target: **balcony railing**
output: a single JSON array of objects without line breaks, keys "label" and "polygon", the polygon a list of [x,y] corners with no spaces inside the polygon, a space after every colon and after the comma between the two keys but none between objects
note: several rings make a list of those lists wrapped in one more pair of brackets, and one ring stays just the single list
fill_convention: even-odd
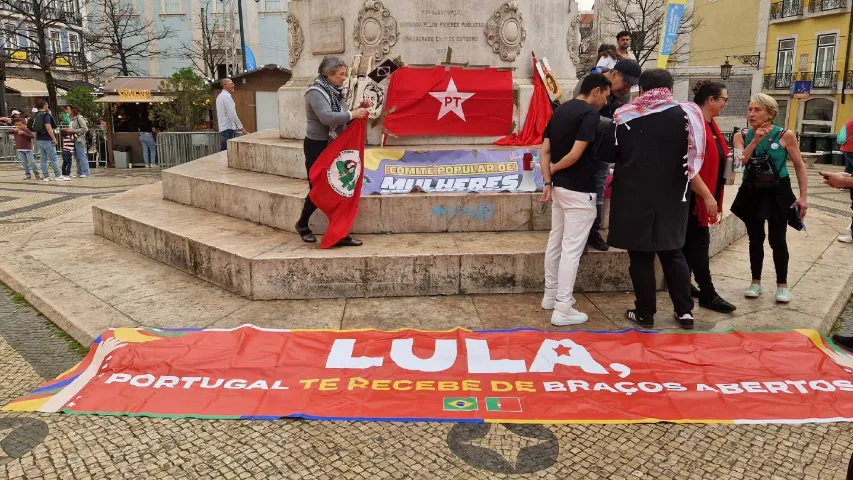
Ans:
[{"label": "balcony railing", "polygon": [[[81,68],[84,63],[83,53],[78,51],[67,51],[54,54],[50,54],[52,65],[58,67],[73,68],[77,69]],[[5,51],[0,51],[1,56],[4,52],[8,62],[13,63],[26,62],[28,63],[39,64],[40,55],[38,51],[34,49],[20,48],[13,48],[11,49],[2,49]]]},{"label": "balcony railing", "polygon": [[846,7],[847,0],[806,0],[806,9],[809,13],[826,12]]},{"label": "balcony railing", "polygon": [[772,20],[803,15],[803,4],[802,0],[785,0],[777,2],[771,4],[770,19]]},{"label": "balcony railing", "polygon": [[822,13],[832,13],[837,10],[846,9],[849,0],[783,0],[771,3],[770,10],[770,19],[775,20],[793,17],[801,16],[805,13],[811,14]]},{"label": "balcony railing", "polygon": [[[70,0],[65,1],[58,1],[45,4],[41,4],[41,15],[47,18],[59,21],[66,24],[82,26],[83,22],[80,6],[78,1]],[[35,9],[32,1],[23,0],[18,2],[9,2],[5,4],[0,4],[0,11],[15,13],[25,12],[27,14],[33,14]],[[6,6],[11,4],[13,7]]]},{"label": "balcony railing", "polygon": [[812,89],[836,89],[839,75],[839,71],[823,71],[821,72],[801,72],[798,79],[804,81],[812,81]]},{"label": "balcony railing", "polygon": [[853,71],[847,71],[845,75],[845,88],[848,89],[853,89]]},{"label": "balcony railing", "polygon": [[794,77],[794,73],[778,73],[774,74],[765,74],[764,79],[764,90],[789,90],[793,83]]}]

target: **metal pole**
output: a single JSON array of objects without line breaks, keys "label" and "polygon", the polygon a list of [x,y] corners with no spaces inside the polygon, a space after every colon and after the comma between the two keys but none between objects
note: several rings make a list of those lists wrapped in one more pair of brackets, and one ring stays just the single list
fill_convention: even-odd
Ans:
[{"label": "metal pole", "polygon": [[243,24],[243,17],[242,0],[234,0],[237,2],[238,10],[238,16],[240,35],[242,64],[243,72],[247,72],[247,64],[246,51],[245,38]]},{"label": "metal pole", "polygon": [[847,42],[842,86],[841,97],[841,103],[844,104],[845,102],[847,81],[848,79],[848,70],[850,62],[851,46],[851,36],[853,33],[853,14],[849,14],[850,17],[848,25]]}]

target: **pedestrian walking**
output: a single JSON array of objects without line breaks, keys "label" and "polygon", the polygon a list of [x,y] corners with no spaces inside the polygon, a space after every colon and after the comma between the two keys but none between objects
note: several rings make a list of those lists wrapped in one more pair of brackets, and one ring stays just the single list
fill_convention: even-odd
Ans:
[{"label": "pedestrian walking", "polygon": [[7,130],[6,134],[14,136],[15,147],[18,158],[21,162],[25,172],[25,180],[29,180],[32,178],[31,169],[36,179],[41,179],[34,155],[33,150],[33,140],[35,136],[26,126],[26,119],[20,116],[16,116],[16,123],[14,129]]},{"label": "pedestrian walking", "polygon": [[56,126],[55,121],[50,113],[48,103],[41,98],[36,101],[36,111],[32,117],[28,121],[27,128],[35,134],[36,145],[38,149],[41,162],[41,169],[43,181],[47,182],[51,181],[48,170],[48,162],[54,173],[54,181],[67,181],[71,178],[64,177],[60,172],[57,160],[57,148],[58,141],[54,132]]},{"label": "pedestrian walking", "polygon": [[[303,146],[306,163],[306,172],[310,175],[311,168],[328,144],[342,133],[348,123],[354,119],[364,118],[369,115],[368,109],[373,104],[368,100],[364,100],[356,110],[346,111],[341,89],[347,77],[347,65],[340,57],[328,56],[322,60],[318,69],[319,75],[305,92],[305,104],[307,120],[306,135]],[[296,231],[304,242],[315,243],[317,239],[309,227],[310,216],[318,209],[308,195],[306,197],[301,216],[296,225]],[[339,242],[337,246],[360,246],[363,242],[348,235]],[[309,192],[312,187],[309,179]]]},{"label": "pedestrian walking", "polygon": [[656,69],[643,72],[639,79],[640,97],[616,111],[613,141],[605,143],[606,155],[616,165],[613,177],[608,242],[610,246],[627,250],[630,261],[629,270],[636,298],[635,308],[626,312],[627,318],[645,328],[652,328],[655,322],[656,298],[655,258],[659,257],[675,312],[675,318],[684,329],[692,329],[694,325],[693,302],[690,293],[690,274],[682,249],[685,244],[688,212],[687,190],[704,157],[706,128],[701,111],[695,104],[677,103],[672,96],[673,78],[667,70]]},{"label": "pedestrian walking", "polygon": [[[752,281],[745,293],[746,298],[757,298],[763,293],[761,283],[764,255],[764,241],[768,238],[772,250],[777,282],[776,302],[787,303],[793,298],[787,284],[789,254],[786,237],[789,222],[795,217],[804,218],[808,210],[807,197],[808,176],[795,133],[772,124],[780,109],[776,100],[765,94],[756,94],[751,99],[748,110],[749,129],[734,134],[735,153],[745,164],[742,184],[731,208],[732,212],[746,224],[748,238]],[[792,160],[799,184],[799,198],[794,196],[786,161],[789,156]]]},{"label": "pedestrian walking", "polygon": [[89,129],[87,121],[77,106],[70,106],[69,110],[72,116],[67,130],[73,134],[72,148],[77,164],[77,172],[75,176],[81,178],[89,177],[90,172],[86,140],[86,135]]},{"label": "pedestrian walking", "polygon": [[222,91],[218,96],[216,100],[216,107],[219,130],[221,141],[221,151],[227,150],[227,141],[236,137],[238,131],[244,135],[248,133],[238,117],[236,111],[236,105],[231,94],[235,91],[235,85],[232,79],[227,78],[222,81]]},{"label": "pedestrian walking", "polygon": [[610,94],[611,83],[603,74],[590,74],[583,79],[579,95],[574,99],[560,106],[554,113],[545,130],[540,156],[544,185],[542,203],[552,202],[552,224],[545,255],[545,292],[542,302],[542,308],[553,311],[551,323],[556,326],[578,325],[588,321],[588,315],[573,308],[576,302],[573,295],[580,259],[587,241],[587,234],[596,218],[596,181],[595,176],[597,165],[593,155],[593,147],[599,122],[599,110],[607,104]]},{"label": "pedestrian walking", "polygon": [[706,155],[698,175],[693,178],[689,201],[686,239],[683,251],[690,269],[698,284],[698,289],[691,287],[691,295],[698,298],[701,307],[722,313],[733,313],[737,308],[719,296],[714,287],[710,270],[710,225],[718,222],[721,217],[729,149],[714,119],[722,113],[728,101],[728,91],[723,83],[703,81],[694,86],[694,102],[700,107],[705,121]]}]

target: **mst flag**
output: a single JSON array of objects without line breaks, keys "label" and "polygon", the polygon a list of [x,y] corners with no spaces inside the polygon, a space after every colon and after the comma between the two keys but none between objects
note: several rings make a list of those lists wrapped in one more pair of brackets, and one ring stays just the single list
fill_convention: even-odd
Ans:
[{"label": "mst flag", "polygon": [[513,110],[512,72],[491,68],[479,69],[447,68],[440,66],[432,68],[401,67],[391,78],[386,105],[387,116],[383,124],[387,132],[394,136],[415,135],[492,136],[506,135],[511,130]]},{"label": "mst flag", "polygon": [[321,241],[321,249],[331,248],[348,235],[357,213],[363,183],[363,163],[366,132],[366,119],[359,119],[352,122],[342,134],[327,146],[310,170],[310,178],[312,186],[309,196],[316,206],[329,217],[329,226]]}]

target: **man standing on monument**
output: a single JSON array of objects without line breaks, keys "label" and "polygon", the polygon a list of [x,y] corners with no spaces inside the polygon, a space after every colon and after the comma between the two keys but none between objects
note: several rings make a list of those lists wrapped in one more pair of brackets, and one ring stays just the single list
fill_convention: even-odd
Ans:
[{"label": "man standing on monument", "polygon": [[[599,132],[608,131],[612,123],[613,116],[616,110],[623,105],[630,102],[630,91],[632,87],[637,85],[639,76],[642,72],[641,68],[635,60],[619,60],[612,70],[604,67],[598,67],[594,70],[603,74],[612,84],[611,93],[605,106],[600,109],[600,119]],[[610,165],[606,162],[601,160],[598,149],[605,136],[601,134],[596,137],[593,151],[596,161],[596,171],[595,175],[597,200],[596,211],[596,218],[590,230],[587,244],[594,249],[601,251],[607,251],[609,247],[600,234],[600,226],[602,221],[605,185],[610,172]],[[580,92],[580,82],[573,93],[576,97]]]},{"label": "man standing on monument", "polygon": [[573,294],[580,258],[585,248],[587,233],[596,216],[596,191],[595,176],[596,167],[591,144],[595,141],[597,128],[599,124],[599,110],[607,103],[612,83],[602,74],[593,73],[584,77],[578,97],[560,106],[554,113],[545,131],[540,157],[544,184],[542,203],[552,202],[552,225],[545,257],[545,293],[541,304],[543,309],[554,310],[551,323],[556,326],[565,326],[581,324],[588,321],[588,315],[574,309],[575,300]]},{"label": "man standing on monument", "polygon": [[227,78],[222,80],[222,91],[216,99],[216,106],[220,137],[221,137],[221,151],[227,150],[227,141],[236,137],[237,131],[240,131],[244,135],[248,133],[237,116],[235,103],[231,94],[236,89],[232,79]]},{"label": "man standing on monument", "polygon": [[608,135],[612,140],[603,144],[603,156],[616,166],[613,178],[608,241],[610,246],[627,250],[630,258],[629,270],[636,298],[636,308],[626,311],[627,318],[645,328],[653,328],[656,302],[655,256],[659,257],[677,320],[684,329],[692,329],[694,324],[692,311],[694,306],[690,293],[690,273],[682,249],[685,242],[688,216],[687,190],[693,177],[700,170],[705,150],[705,125],[701,110],[694,104],[678,103],[672,97],[673,77],[665,70],[655,69],[643,72],[639,79],[640,97],[616,111],[614,129]]}]

